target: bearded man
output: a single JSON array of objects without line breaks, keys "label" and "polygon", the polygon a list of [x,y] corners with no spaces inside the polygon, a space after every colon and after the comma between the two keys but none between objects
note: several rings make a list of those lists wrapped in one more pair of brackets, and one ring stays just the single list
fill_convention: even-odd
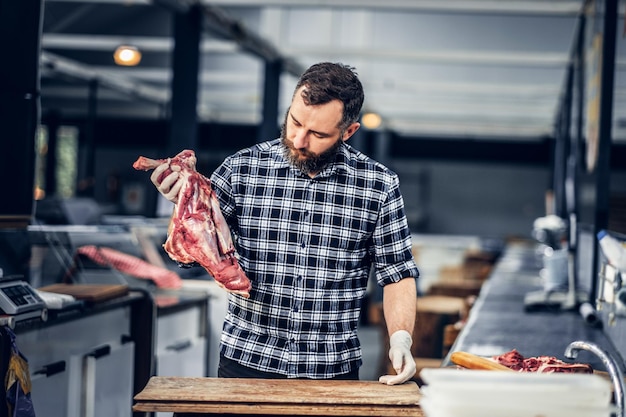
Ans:
[{"label": "bearded man", "polygon": [[[211,176],[212,185],[218,197],[221,210],[232,232],[240,264],[252,284],[249,299],[230,293],[220,344],[219,377],[266,378],[358,379],[362,356],[357,328],[371,268],[375,271],[378,285],[383,286],[383,310],[390,338],[389,357],[397,374],[380,376],[380,382],[388,384],[400,384],[412,378],[416,371],[411,349],[416,312],[416,282],[419,272],[412,256],[410,234],[397,174],[345,143],[360,127],[359,118],[364,99],[362,84],[353,68],[339,63],[322,62],[311,66],[298,81],[278,139],[258,144],[227,157]],[[165,163],[154,170],[151,179],[161,194],[175,203],[182,184],[176,171],[159,182],[158,178],[169,166]]]}]

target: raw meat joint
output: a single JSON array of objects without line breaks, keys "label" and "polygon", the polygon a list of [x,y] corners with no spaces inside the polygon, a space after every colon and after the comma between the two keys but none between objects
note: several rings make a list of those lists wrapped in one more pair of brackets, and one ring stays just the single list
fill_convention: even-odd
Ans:
[{"label": "raw meat joint", "polygon": [[[141,156],[134,162],[133,167],[138,170],[150,170],[168,161],[171,166],[180,166],[180,175],[184,181],[168,227],[168,236],[163,246],[170,258],[182,264],[198,263],[208,271],[218,284],[227,291],[247,297],[252,284],[238,263],[229,228],[221,212],[217,198],[209,179],[196,171],[196,157],[193,150],[184,150],[172,158],[154,160]],[[161,175],[160,181],[172,172],[169,168]]]},{"label": "raw meat joint", "polygon": [[77,254],[85,256],[100,265],[109,267],[137,278],[150,279],[160,288],[179,289],[182,285],[182,281],[179,275],[172,271],[149,263],[140,258],[106,247],[98,247],[94,245],[87,245],[77,248]]},{"label": "raw meat joint", "polygon": [[498,356],[494,356],[492,359],[497,362],[514,370],[521,372],[554,373],[594,373],[591,365],[578,363],[567,363],[551,356],[542,356],[526,358],[515,349],[510,351]]}]

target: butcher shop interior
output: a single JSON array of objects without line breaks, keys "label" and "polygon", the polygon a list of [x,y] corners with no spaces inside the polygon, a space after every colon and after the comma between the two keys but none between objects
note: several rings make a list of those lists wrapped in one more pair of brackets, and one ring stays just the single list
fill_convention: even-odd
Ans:
[{"label": "butcher shop interior", "polygon": [[[6,398],[0,416],[98,416],[287,415],[472,417],[479,416],[625,416],[626,295],[626,0],[439,0],[217,0],[0,0],[0,115],[2,199],[0,210],[0,361]],[[394,256],[410,253],[420,274],[415,280],[416,302],[402,369],[416,368],[402,383],[384,383],[382,376],[402,374],[391,359],[397,332],[391,297],[381,283],[389,278],[373,265],[386,256],[364,253],[373,260],[350,295],[336,304],[356,302],[353,333],[359,365],[357,380],[328,380],[285,373],[283,378],[227,378],[220,374],[233,314],[243,308],[262,310],[264,325],[293,301],[291,317],[299,317],[296,297],[332,305],[333,294],[314,295],[323,284],[295,284],[302,276],[279,279],[295,299],[281,298],[251,278],[252,239],[228,228],[245,228],[252,199],[225,198],[224,164],[236,152],[290,134],[297,82],[310,66],[324,62],[347,64],[357,74],[365,93],[356,131],[344,143],[384,166],[399,182],[406,233]],[[308,230],[310,222],[298,219],[294,230],[349,247],[353,237],[335,223]],[[165,162],[171,165],[158,181],[175,171],[182,190],[172,199],[154,185],[152,175]],[[268,241],[260,264],[282,256],[280,242]],[[261,236],[273,236],[276,222],[257,218]],[[317,346],[300,333],[311,357]],[[367,245],[380,249],[378,232]],[[198,227],[182,222],[199,215]],[[265,273],[287,276],[288,268]],[[250,343],[243,351],[270,345]],[[345,218],[359,210],[346,207]]]}]

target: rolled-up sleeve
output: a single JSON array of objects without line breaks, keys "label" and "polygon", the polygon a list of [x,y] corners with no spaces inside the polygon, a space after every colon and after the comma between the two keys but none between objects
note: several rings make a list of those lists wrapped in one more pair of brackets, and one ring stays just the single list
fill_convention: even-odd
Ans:
[{"label": "rolled-up sleeve", "polygon": [[404,202],[400,191],[398,177],[393,175],[386,201],[382,205],[376,228],[373,235],[374,251],[374,262],[378,284],[382,286],[399,281],[404,278],[410,277],[419,278],[419,271],[413,257],[411,235],[404,209]]}]

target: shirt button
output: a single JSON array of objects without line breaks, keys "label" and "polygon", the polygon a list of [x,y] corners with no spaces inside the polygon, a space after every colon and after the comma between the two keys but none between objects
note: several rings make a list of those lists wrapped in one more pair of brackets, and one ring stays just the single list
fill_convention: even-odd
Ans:
[{"label": "shirt button", "polygon": [[305,243],[301,243],[301,248],[305,249],[304,248],[306,247]]}]

